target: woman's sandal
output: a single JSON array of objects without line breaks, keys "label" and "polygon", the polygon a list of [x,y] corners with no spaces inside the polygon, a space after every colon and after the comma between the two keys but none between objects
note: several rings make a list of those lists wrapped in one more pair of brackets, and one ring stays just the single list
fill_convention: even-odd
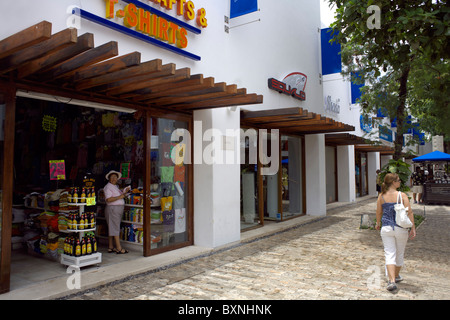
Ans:
[{"label": "woman's sandal", "polygon": [[123,248],[119,251],[117,249],[116,252],[118,254],[124,254],[128,253],[128,250],[127,250]]},{"label": "woman's sandal", "polygon": [[111,253],[116,252],[118,251],[114,248],[108,248],[108,253]]}]

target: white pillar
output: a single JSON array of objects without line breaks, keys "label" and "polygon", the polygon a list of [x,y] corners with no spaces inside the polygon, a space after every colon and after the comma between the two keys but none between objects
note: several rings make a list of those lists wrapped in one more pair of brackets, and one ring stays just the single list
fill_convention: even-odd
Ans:
[{"label": "white pillar", "polygon": [[338,170],[337,174],[338,178],[338,202],[353,202],[356,200],[355,171],[355,154],[353,145],[344,145],[342,146],[337,146],[337,166]]},{"label": "white pillar", "polygon": [[305,162],[306,170],[305,174],[306,182],[306,213],[309,215],[322,216],[326,216],[326,185],[325,150],[325,134],[315,134],[313,135],[305,135]]},{"label": "white pillar", "polygon": [[367,155],[368,177],[368,194],[373,196],[377,196],[376,185],[376,179],[377,177],[376,170],[380,169],[380,153],[378,152],[368,152]]},{"label": "white pillar", "polygon": [[[213,248],[240,240],[240,173],[239,136],[240,120],[239,111],[234,112],[225,107],[217,110],[202,110],[194,112],[194,223],[194,245]],[[211,151],[212,140],[202,141],[208,136],[203,134],[209,129],[214,129],[213,137],[219,141],[218,146],[220,150]],[[211,154],[223,154],[223,158],[216,159],[219,163],[208,163],[207,156]],[[231,136],[231,130],[238,134],[233,143]],[[227,135],[227,145],[223,142]],[[233,157],[235,161],[227,161]]]}]

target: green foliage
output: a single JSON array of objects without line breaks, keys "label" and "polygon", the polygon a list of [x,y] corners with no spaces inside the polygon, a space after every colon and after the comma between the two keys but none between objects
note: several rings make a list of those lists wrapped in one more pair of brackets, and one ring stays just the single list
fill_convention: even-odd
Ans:
[{"label": "green foliage", "polygon": [[[450,8],[446,1],[436,0],[432,1],[414,0],[403,1],[379,0],[360,1],[352,0],[328,0],[329,4],[336,7],[335,20],[332,25],[334,41],[341,43],[341,55],[343,67],[343,75],[352,79],[355,83],[364,84],[360,101],[363,115],[373,115],[377,109],[383,107],[391,118],[397,118],[397,137],[395,141],[395,159],[400,159],[403,142],[403,134],[409,129],[405,119],[409,114],[418,118],[422,129],[434,134],[449,134],[448,90],[450,47]],[[373,14],[367,10],[370,5],[376,5],[380,10],[381,23],[379,28],[369,28],[367,22]],[[355,71],[359,73],[360,79],[354,78]]]},{"label": "green foliage", "polygon": [[410,190],[410,189],[406,184],[412,172],[410,171],[409,167],[411,166],[402,160],[397,160],[391,159],[387,164],[380,169],[379,177],[381,182],[383,182],[385,177],[387,173],[397,173],[401,181],[401,185],[400,186],[399,191],[406,192]]}]

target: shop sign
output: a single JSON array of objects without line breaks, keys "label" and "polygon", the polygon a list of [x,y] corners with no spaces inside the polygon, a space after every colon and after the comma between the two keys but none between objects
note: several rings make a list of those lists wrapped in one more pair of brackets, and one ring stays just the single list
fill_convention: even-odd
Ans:
[{"label": "shop sign", "polygon": [[282,82],[274,78],[268,78],[268,86],[269,88],[278,92],[284,94],[291,96],[296,99],[303,101],[306,101],[306,96],[305,92],[304,92],[307,80],[307,76],[305,74],[298,72],[294,72],[285,77]]},{"label": "shop sign", "polygon": [[329,113],[336,114],[340,114],[340,106],[339,101],[340,103],[340,99],[333,101],[330,95],[329,95],[325,97],[324,102],[325,100],[324,107],[325,111]]},{"label": "shop sign", "polygon": [[50,160],[49,163],[49,170],[50,180],[65,180],[65,161],[63,160]]},{"label": "shop sign", "polygon": [[389,142],[392,142],[393,140],[392,134],[392,130],[389,129],[385,126],[381,126],[380,124],[379,129],[379,138]]},{"label": "shop sign", "polygon": [[[165,10],[173,10],[177,16],[183,16],[186,22],[137,0],[103,0],[105,3],[105,18],[97,16],[80,8],[74,8],[72,13],[83,18],[157,46],[162,48],[195,60],[200,60],[200,57],[185,50],[188,45],[188,31],[197,34],[201,34],[201,28],[207,28],[206,10],[203,8],[196,10],[193,2],[185,0],[151,0],[149,1],[158,4]],[[193,26],[187,22],[195,20],[197,27]],[[125,2],[125,6],[119,4],[119,2]]]},{"label": "shop sign", "polygon": [[362,115],[360,115],[360,127],[364,132],[369,133],[372,131],[372,120],[369,116],[366,120],[365,117]]}]

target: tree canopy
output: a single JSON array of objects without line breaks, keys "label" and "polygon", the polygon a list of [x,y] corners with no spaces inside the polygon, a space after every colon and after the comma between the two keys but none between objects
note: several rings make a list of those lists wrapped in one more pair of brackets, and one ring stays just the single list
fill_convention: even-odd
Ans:
[{"label": "tree canopy", "polygon": [[366,1],[350,0],[329,0],[330,6],[336,6],[335,20],[332,25],[334,40],[341,44],[341,55],[344,75],[351,77],[353,82],[364,84],[360,101],[363,114],[368,115],[376,113],[381,107],[391,119],[396,118],[397,134],[394,142],[395,150],[394,159],[399,159],[402,153],[403,137],[408,128],[406,117],[411,115],[418,119],[422,129],[433,134],[445,134],[450,138],[448,99],[448,70],[450,22],[450,10],[445,1],[391,0]]}]

